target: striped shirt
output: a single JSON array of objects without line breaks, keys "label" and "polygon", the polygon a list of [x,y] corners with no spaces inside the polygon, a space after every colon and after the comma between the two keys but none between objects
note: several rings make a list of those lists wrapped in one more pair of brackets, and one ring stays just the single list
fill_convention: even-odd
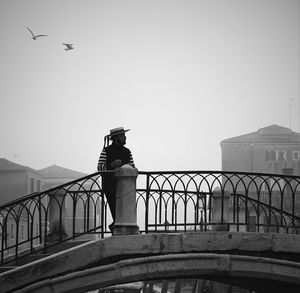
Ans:
[{"label": "striped shirt", "polygon": [[127,164],[131,164],[134,168],[134,163],[132,155],[130,150],[127,148],[123,146],[117,146],[111,145],[105,148],[104,147],[99,157],[97,169],[99,170],[97,171],[108,170],[113,170],[110,166],[111,163],[116,159],[120,159],[122,165]]}]

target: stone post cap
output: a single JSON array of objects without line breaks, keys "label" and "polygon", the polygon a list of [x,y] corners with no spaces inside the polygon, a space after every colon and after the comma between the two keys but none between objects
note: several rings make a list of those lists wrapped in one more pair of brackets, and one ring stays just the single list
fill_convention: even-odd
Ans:
[{"label": "stone post cap", "polygon": [[117,177],[127,177],[136,178],[138,175],[138,169],[133,167],[129,164],[126,164],[118,168],[116,168],[114,175]]}]

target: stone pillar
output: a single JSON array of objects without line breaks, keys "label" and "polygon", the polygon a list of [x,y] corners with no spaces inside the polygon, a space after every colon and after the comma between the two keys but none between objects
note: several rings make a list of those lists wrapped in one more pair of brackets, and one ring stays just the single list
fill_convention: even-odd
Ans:
[{"label": "stone pillar", "polygon": [[[212,230],[217,231],[229,231],[229,203],[230,193],[225,191],[224,191],[223,195],[221,190],[218,190],[213,192],[212,197],[212,208],[211,206],[212,214]],[[223,211],[223,218],[222,215],[222,209]],[[223,208],[222,205],[222,201],[223,203]]]},{"label": "stone pillar", "polygon": [[57,190],[50,192],[49,197],[49,233],[47,234],[46,239],[49,242],[55,242],[60,241],[67,237],[66,231],[65,226],[66,228],[66,214],[65,195],[65,191],[61,189],[62,190]]},{"label": "stone pillar", "polygon": [[138,170],[127,164],[121,167],[116,169],[115,176],[117,180],[116,189],[116,217],[114,226],[113,231],[113,235],[120,235],[139,234],[139,228],[137,225],[136,197],[136,179],[138,175]]}]

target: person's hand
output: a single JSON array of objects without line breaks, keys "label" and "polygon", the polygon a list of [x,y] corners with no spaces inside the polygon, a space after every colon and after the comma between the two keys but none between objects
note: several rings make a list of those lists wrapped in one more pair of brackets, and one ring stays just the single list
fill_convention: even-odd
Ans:
[{"label": "person's hand", "polygon": [[119,159],[117,159],[111,163],[111,167],[114,169],[121,166],[121,160]]}]

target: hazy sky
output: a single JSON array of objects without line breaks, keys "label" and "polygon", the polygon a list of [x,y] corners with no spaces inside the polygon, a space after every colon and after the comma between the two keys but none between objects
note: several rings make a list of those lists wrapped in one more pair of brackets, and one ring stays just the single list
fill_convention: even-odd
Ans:
[{"label": "hazy sky", "polygon": [[[299,109],[299,66],[299,19],[300,5],[299,0],[142,0],[80,0],[35,0],[0,0],[0,156],[24,165],[39,169],[55,164],[82,172],[91,173],[95,171],[98,157],[103,145],[103,137],[112,128],[121,126],[132,129],[127,136],[127,146],[131,149],[138,170],[221,170],[221,140],[255,131],[260,128],[274,124],[290,127],[295,131],[300,132]],[[30,27],[36,34],[48,34],[48,37],[32,40],[26,26]],[[62,42],[73,43],[75,49],[65,52]]]}]

